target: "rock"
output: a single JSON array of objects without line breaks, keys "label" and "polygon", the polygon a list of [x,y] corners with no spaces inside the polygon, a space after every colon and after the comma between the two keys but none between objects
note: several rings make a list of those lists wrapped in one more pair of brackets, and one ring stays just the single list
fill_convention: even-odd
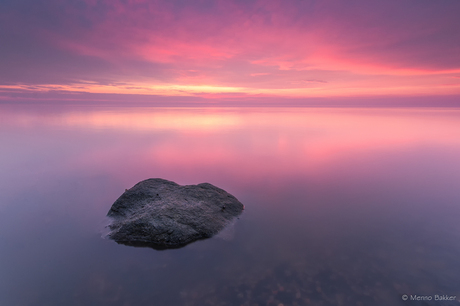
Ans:
[{"label": "rock", "polygon": [[220,231],[236,217],[240,215],[245,207],[236,198],[225,191],[208,183],[182,186],[167,180],[157,178],[142,181],[123,193],[113,204],[107,215],[112,219],[112,223],[108,226],[110,230],[108,237],[119,243],[135,246],[146,246],[158,249],[165,249],[182,247],[194,241],[211,237]]}]

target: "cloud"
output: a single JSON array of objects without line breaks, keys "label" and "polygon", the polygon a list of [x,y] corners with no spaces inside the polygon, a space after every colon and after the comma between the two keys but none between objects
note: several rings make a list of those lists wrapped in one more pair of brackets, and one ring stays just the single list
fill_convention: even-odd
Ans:
[{"label": "cloud", "polygon": [[[100,85],[127,84],[124,88],[133,90],[148,86],[165,87],[246,88],[248,93],[271,90],[297,89],[300,95],[302,88],[316,86],[334,93],[364,92],[380,92],[384,88],[407,87],[407,93],[417,92],[417,88],[431,86],[433,92],[444,90],[446,77],[460,73],[460,41],[456,39],[460,24],[456,12],[460,11],[460,2],[452,0],[438,1],[372,1],[258,0],[249,1],[213,0],[186,1],[182,0],[16,0],[4,0],[0,5],[0,84],[84,85],[91,81]],[[306,90],[305,95],[315,94]]]}]

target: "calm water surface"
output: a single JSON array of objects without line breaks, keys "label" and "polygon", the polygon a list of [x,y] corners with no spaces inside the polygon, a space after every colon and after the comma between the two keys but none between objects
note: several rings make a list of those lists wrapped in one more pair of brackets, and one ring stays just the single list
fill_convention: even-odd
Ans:
[{"label": "calm water surface", "polygon": [[[460,305],[460,109],[446,109],[232,108],[185,108],[33,107],[2,105],[0,111],[0,305],[345,305]],[[124,246],[102,238],[106,214],[112,203],[126,190],[142,179],[162,177],[180,184],[211,183],[235,195],[247,207],[237,223],[216,237],[191,244],[181,249],[161,251]],[[435,301],[435,295],[457,296],[454,301]],[[410,295],[426,296],[433,300],[411,301]],[[408,301],[401,300],[404,293],[410,296]]]}]

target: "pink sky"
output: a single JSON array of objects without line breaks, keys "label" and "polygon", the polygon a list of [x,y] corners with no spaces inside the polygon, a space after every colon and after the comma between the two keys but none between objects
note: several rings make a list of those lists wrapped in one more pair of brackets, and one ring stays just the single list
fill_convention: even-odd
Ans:
[{"label": "pink sky", "polygon": [[425,0],[400,0],[380,1],[358,0],[347,1],[325,0],[321,1],[305,0],[276,1],[238,0],[156,1],[136,0],[50,0],[46,1],[28,0],[16,1],[6,0],[0,3],[0,101],[23,100],[72,99],[94,100],[122,95],[125,100],[135,99],[158,101],[165,97],[192,102],[203,98],[209,101],[264,99],[292,100],[301,101],[316,98],[384,97],[448,97],[454,103],[460,103],[460,2],[456,0],[431,1]]}]

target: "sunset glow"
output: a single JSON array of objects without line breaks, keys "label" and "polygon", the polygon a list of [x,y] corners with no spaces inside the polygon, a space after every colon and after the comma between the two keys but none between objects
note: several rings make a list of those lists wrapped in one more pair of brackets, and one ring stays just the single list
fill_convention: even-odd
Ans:
[{"label": "sunset glow", "polygon": [[132,0],[128,1],[88,0],[75,2],[67,0],[39,1],[6,1],[0,3],[0,100],[8,100],[36,92],[46,97],[50,92],[68,95],[75,93],[141,95],[176,97],[195,97],[218,100],[223,95],[229,97],[256,97],[289,98],[377,96],[460,96],[460,22],[458,16],[460,5],[459,1],[396,1],[372,2],[361,0],[343,2],[335,0],[322,1],[308,0],[279,1],[275,0],[227,1],[212,0],[194,1]]}]

